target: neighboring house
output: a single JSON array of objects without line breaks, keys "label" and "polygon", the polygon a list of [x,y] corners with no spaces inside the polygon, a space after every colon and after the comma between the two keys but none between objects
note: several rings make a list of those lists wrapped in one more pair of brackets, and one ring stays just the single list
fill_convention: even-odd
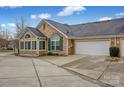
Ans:
[{"label": "neighboring house", "polygon": [[9,40],[8,43],[8,48],[10,48],[14,49],[16,45],[16,40]]},{"label": "neighboring house", "polygon": [[47,55],[48,52],[57,53],[60,55],[80,54],[95,55],[101,55],[108,56],[109,54],[109,47],[112,46],[116,46],[120,48],[120,55],[123,56],[124,56],[124,18],[120,18],[120,19],[109,20],[105,21],[88,23],[84,24],[80,24],[72,25],[64,24],[60,23],[50,20],[43,19],[38,25],[36,28],[28,27],[20,34],[19,39],[19,52],[21,55],[28,54],[40,56],[41,55]]},{"label": "neighboring house", "polygon": [[8,46],[8,40],[0,38],[0,49],[6,49]]}]

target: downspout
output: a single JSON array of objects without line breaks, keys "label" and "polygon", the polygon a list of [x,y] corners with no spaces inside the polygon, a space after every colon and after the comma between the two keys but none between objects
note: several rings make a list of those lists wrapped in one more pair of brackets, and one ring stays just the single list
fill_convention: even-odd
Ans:
[{"label": "downspout", "polygon": [[116,34],[115,41],[115,45],[117,48],[117,36]]}]

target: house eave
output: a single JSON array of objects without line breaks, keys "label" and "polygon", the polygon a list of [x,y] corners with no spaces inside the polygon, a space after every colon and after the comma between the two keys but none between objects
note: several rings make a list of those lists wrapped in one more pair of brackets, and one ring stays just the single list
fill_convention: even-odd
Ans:
[{"label": "house eave", "polygon": [[69,36],[69,39],[101,39],[99,38],[103,39],[110,38],[114,38],[119,37],[120,38],[124,38],[124,35],[100,35],[98,36],[85,36],[79,37],[73,36]]}]

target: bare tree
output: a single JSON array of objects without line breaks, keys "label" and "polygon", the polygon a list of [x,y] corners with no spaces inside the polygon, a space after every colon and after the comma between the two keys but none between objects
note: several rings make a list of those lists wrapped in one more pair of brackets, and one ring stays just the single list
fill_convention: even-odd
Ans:
[{"label": "bare tree", "polygon": [[[24,29],[26,26],[26,20],[22,17],[21,16],[20,20],[16,21],[16,25],[15,23],[16,27],[16,38],[18,38],[20,34]],[[15,46],[18,51],[17,50],[17,54],[19,54],[19,40],[15,40],[16,42],[15,41],[16,46]]]},{"label": "bare tree", "polygon": [[16,27],[16,39],[22,31],[23,31],[26,26],[26,20],[22,17],[21,16],[20,20],[16,21],[16,25],[15,23]]},{"label": "bare tree", "polygon": [[8,39],[9,36],[8,31],[5,27],[0,26],[0,38],[7,39]]}]

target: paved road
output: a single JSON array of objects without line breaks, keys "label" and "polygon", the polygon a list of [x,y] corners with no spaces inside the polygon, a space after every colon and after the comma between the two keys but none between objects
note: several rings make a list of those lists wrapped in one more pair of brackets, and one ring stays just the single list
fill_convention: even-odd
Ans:
[{"label": "paved road", "polygon": [[74,87],[92,87],[92,86],[94,87],[99,86],[99,85],[92,83],[83,79],[76,75],[75,75],[68,71],[62,68],[52,64],[44,60],[36,58],[28,57],[21,57],[12,55],[8,53],[0,53],[0,86],[3,87]]}]

